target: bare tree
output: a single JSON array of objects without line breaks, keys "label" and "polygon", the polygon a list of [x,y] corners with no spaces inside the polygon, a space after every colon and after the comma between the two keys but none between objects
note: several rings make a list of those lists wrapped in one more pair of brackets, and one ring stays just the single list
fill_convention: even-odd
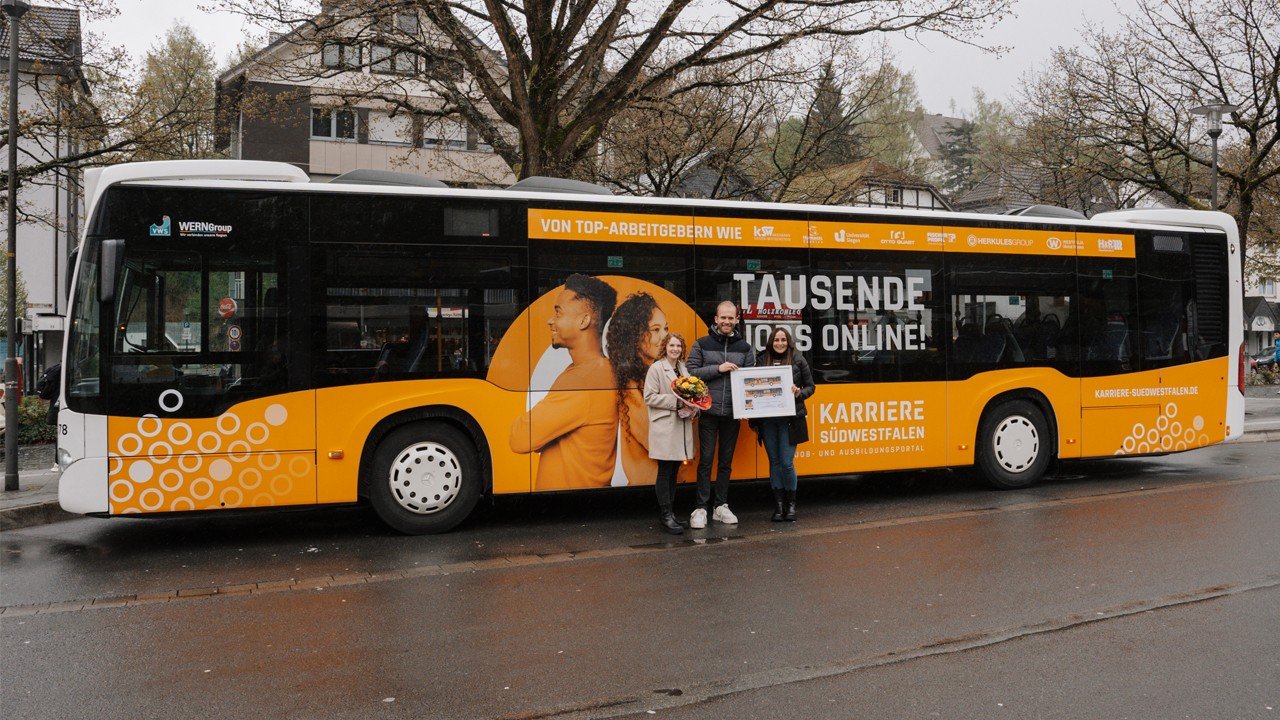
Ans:
[{"label": "bare tree", "polygon": [[[198,77],[185,71],[190,68],[165,66],[168,59],[163,52],[154,53],[147,82],[122,47],[108,45],[99,34],[82,30],[80,37],[53,36],[51,27],[36,22],[37,14],[30,13],[23,19],[24,37],[29,35],[45,50],[56,49],[56,56],[32,63],[21,77],[23,82],[39,85],[29,94],[35,105],[24,108],[19,117],[19,186],[57,183],[57,176],[91,167],[133,160],[170,156],[165,149],[190,129],[193,105],[209,105],[195,97],[208,97],[212,90],[207,75]],[[63,0],[59,5],[79,10],[83,27],[118,13],[114,0]],[[38,210],[18,205],[23,223],[51,223],[56,220]],[[7,144],[8,127],[0,135],[0,148]],[[0,184],[7,178],[0,173]]]},{"label": "bare tree", "polygon": [[[773,83],[767,92],[772,99],[752,168],[759,185],[758,195],[777,201],[793,195],[792,187],[796,180],[807,175],[811,181],[804,195],[809,202],[832,202],[843,193],[849,164],[830,165],[828,147],[850,138],[854,147],[852,161],[874,156],[884,162],[910,164],[908,143],[909,125],[919,110],[911,75],[897,68],[886,46],[865,54],[849,47],[832,53],[825,61],[789,71],[787,83]],[[842,116],[837,124],[828,121],[813,109],[823,103],[824,79],[830,66],[835,69],[830,81],[842,89]]]},{"label": "bare tree", "polygon": [[[582,0],[578,2],[547,0],[406,0],[396,3],[368,0],[323,3],[329,12],[315,13],[315,4],[301,0],[218,0],[217,4],[271,29],[286,29],[288,41],[303,50],[319,53],[325,43],[374,46],[389,57],[414,57],[412,78],[385,78],[347,85],[341,93],[345,101],[360,97],[422,113],[460,116],[520,175],[570,175],[597,152],[597,145],[611,120],[629,107],[706,87],[706,70],[724,79],[749,70],[761,55],[801,46],[806,40],[828,40],[891,32],[936,32],[965,39],[1001,17],[1011,0],[757,0],[742,2],[695,3],[690,0]],[[413,29],[397,25],[395,14],[414,9],[431,22]],[[417,87],[425,87],[433,102],[415,101]]]},{"label": "bare tree", "polygon": [[601,135],[599,156],[586,163],[583,169],[587,179],[610,186],[628,194],[659,196],[689,195],[713,198],[755,197],[757,180],[747,172],[765,129],[769,108],[778,100],[765,76],[777,70],[763,60],[746,73],[739,73],[731,84],[727,78],[710,78],[708,85],[677,95],[641,100],[617,114]]},{"label": "bare tree", "polygon": [[1096,27],[1087,30],[1080,46],[1056,50],[1048,71],[1025,82],[1023,93],[1038,114],[1031,120],[1075,140],[1071,162],[1093,170],[1099,178],[1162,194],[1185,206],[1209,208],[1206,189],[1211,160],[1204,124],[1189,111],[1195,105],[1225,101],[1241,106],[1226,119],[1221,175],[1225,188],[1218,207],[1236,216],[1244,243],[1254,233],[1257,240],[1271,245],[1276,240],[1259,221],[1258,196],[1280,173],[1276,144],[1280,141],[1280,5],[1272,0],[1142,0],[1124,25],[1112,33]]}]

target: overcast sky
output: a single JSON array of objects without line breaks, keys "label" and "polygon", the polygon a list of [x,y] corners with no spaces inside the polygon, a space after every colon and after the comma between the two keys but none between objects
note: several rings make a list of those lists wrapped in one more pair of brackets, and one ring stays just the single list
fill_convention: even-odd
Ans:
[{"label": "overcast sky", "polygon": [[[1015,7],[1017,17],[1008,18],[982,38],[983,43],[1010,47],[1010,51],[998,58],[959,43],[927,35],[917,44],[898,37],[890,40],[900,67],[914,71],[924,107],[930,112],[949,114],[952,100],[961,115],[970,109],[973,86],[981,88],[989,97],[1004,98],[1010,94],[1022,74],[1042,64],[1053,47],[1075,43],[1086,18],[1107,26],[1119,22],[1123,11],[1131,10],[1137,0],[1019,0]],[[198,10],[198,5],[209,4],[211,0],[116,0],[122,14],[114,22],[93,24],[90,29],[104,34],[110,43],[125,45],[135,58],[141,57],[175,19],[181,19],[193,27],[202,40],[213,45],[219,62],[223,63],[245,32],[238,17],[225,14],[213,14]]]}]

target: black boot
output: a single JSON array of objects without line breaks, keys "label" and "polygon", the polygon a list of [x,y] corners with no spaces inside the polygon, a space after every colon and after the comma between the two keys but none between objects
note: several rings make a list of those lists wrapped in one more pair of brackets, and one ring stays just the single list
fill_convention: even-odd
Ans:
[{"label": "black boot", "polygon": [[797,517],[796,512],[796,490],[789,490],[785,492],[785,511],[783,517],[784,520],[790,522],[796,521]]},{"label": "black boot", "polygon": [[773,489],[774,503],[774,512],[771,518],[772,522],[782,522],[784,518],[784,507],[785,497],[784,490],[780,489]]},{"label": "black boot", "polygon": [[683,534],[685,527],[677,520],[672,512],[668,510],[660,516],[660,524],[664,532],[675,535]]}]

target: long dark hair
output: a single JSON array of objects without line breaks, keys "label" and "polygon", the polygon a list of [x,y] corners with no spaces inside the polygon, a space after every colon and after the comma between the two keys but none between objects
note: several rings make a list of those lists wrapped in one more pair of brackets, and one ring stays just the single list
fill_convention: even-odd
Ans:
[{"label": "long dark hair", "polygon": [[658,305],[653,297],[646,292],[635,292],[618,305],[610,321],[606,335],[606,342],[617,385],[617,394],[621,425],[625,432],[635,440],[629,428],[629,412],[625,401],[627,393],[643,383],[650,364],[640,351],[640,341],[647,335],[649,320]]},{"label": "long dark hair", "polygon": [[[796,352],[793,339],[786,327],[780,326],[771,331],[767,345],[760,355],[770,362],[780,362],[784,364],[792,364],[794,356]],[[780,354],[775,351],[773,345],[778,333],[782,333],[786,337],[787,349],[785,353]]]}]

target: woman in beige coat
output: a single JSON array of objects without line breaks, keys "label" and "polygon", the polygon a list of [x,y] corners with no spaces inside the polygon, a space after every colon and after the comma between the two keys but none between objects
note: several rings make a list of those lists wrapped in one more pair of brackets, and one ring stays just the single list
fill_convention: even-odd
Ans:
[{"label": "woman in beige coat", "polygon": [[695,452],[692,427],[697,408],[676,395],[671,383],[679,377],[689,375],[684,360],[687,346],[683,337],[676,333],[669,333],[662,342],[663,356],[653,363],[646,374],[643,390],[644,401],[648,408],[649,422],[649,457],[657,461],[658,467],[655,489],[660,509],[660,523],[664,531],[673,534],[683,534],[684,526],[676,520],[673,511],[673,500],[677,473],[683,462],[693,459]]}]

